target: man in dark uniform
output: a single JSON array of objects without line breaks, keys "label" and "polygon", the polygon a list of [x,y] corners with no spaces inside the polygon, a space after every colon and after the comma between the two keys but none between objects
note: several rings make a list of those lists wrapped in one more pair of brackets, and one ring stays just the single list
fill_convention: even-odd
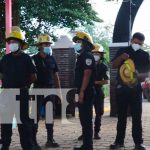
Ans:
[{"label": "man in dark uniform", "polygon": [[[33,150],[33,146],[32,131],[33,121],[29,118],[28,111],[29,110],[28,105],[29,101],[28,94],[28,87],[29,89],[31,83],[33,83],[36,79],[35,69],[34,65],[33,65],[30,57],[26,54],[21,51],[25,49],[28,47],[28,46],[22,33],[19,27],[13,27],[11,32],[6,39],[7,42],[9,46],[11,53],[5,55],[0,62],[0,73],[2,73],[2,88],[6,89],[15,88],[20,89],[20,99],[19,97],[20,103],[20,116],[21,124],[18,124],[18,128],[19,132],[21,145],[23,149],[24,150]],[[1,150],[9,150],[10,142],[11,144],[12,128],[12,123],[10,124],[1,124],[1,128],[2,146]],[[12,107],[7,105],[7,108]]]},{"label": "man in dark uniform", "polygon": [[[101,121],[103,113],[104,113],[104,93],[102,87],[103,85],[108,84],[108,70],[107,66],[103,63],[104,57],[104,53],[105,53],[103,48],[102,45],[98,44],[95,44],[94,47],[95,47],[93,51],[92,49],[92,51],[96,64],[96,69],[95,86],[94,84],[95,90],[94,101],[93,105],[94,105],[96,115],[95,119],[94,134],[94,139],[100,139],[99,133],[101,125]],[[79,136],[78,140],[83,140],[83,136],[81,136],[83,135]]]},{"label": "man in dark uniform", "polygon": [[[133,35],[133,36],[131,40],[131,46],[118,50],[112,62],[112,67],[114,68],[118,68],[117,83],[116,95],[118,112],[117,134],[116,137],[115,141],[111,146],[110,144],[110,149],[116,149],[124,147],[125,129],[126,131],[127,115],[128,106],[129,104],[131,109],[132,123],[132,135],[135,145],[135,150],[146,150],[145,146],[143,145],[142,130],[142,122],[141,118],[142,114],[142,91],[140,82],[144,80],[148,75],[148,74],[150,67],[149,54],[141,49],[142,44],[143,45],[145,38],[143,34],[138,32]],[[135,65],[136,72],[135,76],[136,80],[132,80],[138,82],[130,82],[133,84],[126,84],[124,80],[124,83],[119,73],[119,70],[124,61],[128,59],[128,58],[132,59]]]},{"label": "man in dark uniform", "polygon": [[75,50],[78,54],[75,71],[75,86],[77,89],[77,93],[79,96],[78,100],[79,114],[81,124],[82,128],[83,138],[83,145],[80,147],[75,147],[74,150],[93,150],[93,142],[92,137],[93,137],[92,118],[92,108],[93,104],[94,90],[93,85],[94,87],[95,73],[95,61],[93,56],[91,52],[94,47],[94,46],[92,43],[91,37],[86,33],[84,32],[77,32],[75,37],[73,39],[74,42],[76,43],[74,48]]},{"label": "man in dark uniform", "polygon": [[[39,34],[37,46],[39,51],[40,52],[33,56],[33,61],[36,67],[37,71],[37,80],[34,84],[34,88],[54,88],[54,83],[55,83],[57,88],[60,88],[60,83],[58,73],[58,69],[57,64],[54,57],[52,55],[52,51],[51,46],[52,42],[50,36],[47,34],[41,34],[40,36]],[[58,142],[57,144],[53,138],[53,128],[54,124],[53,123],[51,124],[47,123],[49,124],[46,124],[47,134],[47,141],[45,146],[48,148],[51,147],[59,147]],[[48,101],[52,101],[54,108],[54,98],[53,96],[49,96],[45,98],[43,97],[39,98],[37,102],[37,122],[39,122],[40,112],[42,107],[45,106]],[[36,136],[38,128],[38,123],[37,123],[34,128],[34,141],[37,146],[38,144],[36,138]]]},{"label": "man in dark uniform", "polygon": [[102,115],[104,114],[104,93],[102,87],[103,85],[108,84],[108,78],[109,80],[108,74],[108,70],[107,66],[103,63],[104,57],[104,53],[105,53],[103,48],[102,45],[98,44],[94,44],[95,48],[92,52],[96,63],[96,76],[95,83],[94,88],[95,86],[95,91],[94,106],[96,115],[95,119],[94,136],[95,139],[100,139],[99,132],[100,131]]}]

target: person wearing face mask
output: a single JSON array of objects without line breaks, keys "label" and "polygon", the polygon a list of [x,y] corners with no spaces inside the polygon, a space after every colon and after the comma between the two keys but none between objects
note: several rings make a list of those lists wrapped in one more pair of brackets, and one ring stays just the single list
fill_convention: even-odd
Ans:
[{"label": "person wearing face mask", "polygon": [[[6,40],[7,43],[9,47],[10,53],[5,55],[1,60],[0,63],[0,73],[2,73],[2,88],[5,89],[19,89],[20,91],[20,119],[21,123],[18,123],[18,128],[20,139],[21,145],[23,150],[32,150],[34,149],[34,145],[32,137],[32,128],[33,124],[31,119],[29,118],[28,111],[28,102],[29,104],[28,95],[28,89],[32,83],[36,80],[36,70],[33,64],[31,59],[28,55],[23,52],[24,49],[28,48],[28,44],[25,42],[25,38],[22,33],[20,28],[16,26],[13,26],[12,29],[11,33],[7,35]],[[11,141],[12,131],[12,123],[8,124],[1,124],[1,129],[2,145],[1,150],[9,150],[10,145]],[[7,105],[7,110],[11,109],[12,105],[11,106]],[[12,113],[12,120],[14,114]],[[7,112],[5,115],[7,118]]]},{"label": "person wearing face mask", "polygon": [[[104,112],[104,95],[102,87],[103,85],[108,84],[108,80],[109,78],[107,72],[108,74],[108,69],[106,65],[103,62],[104,56],[104,52],[103,46],[97,43],[93,45],[95,47],[92,51],[92,53],[94,57],[96,65],[96,69],[95,86],[94,84],[95,90],[94,103],[93,103],[95,110],[96,115],[95,119],[94,134],[94,139],[100,139],[99,133],[101,125],[101,119]],[[79,136],[78,141],[83,140],[83,135]]]},{"label": "person wearing face mask", "polygon": [[[52,50],[51,46],[52,42],[50,36],[47,34],[41,34],[38,36],[38,40],[36,45],[38,49],[39,52],[35,55],[33,57],[33,61],[37,70],[37,79],[35,83],[34,84],[34,88],[54,88],[54,85],[56,85],[56,87],[60,89],[60,82],[58,72],[58,67],[54,57],[52,55]],[[52,101],[54,107],[55,101],[54,97],[50,96],[49,96],[45,98],[40,96],[37,102],[37,124],[35,124],[34,129],[33,135],[34,139],[34,143],[38,146],[37,140],[36,137],[38,128],[38,124],[40,116],[41,108],[45,107],[45,106],[48,101]],[[53,137],[53,128],[54,124],[52,122],[51,124],[47,123],[46,122],[47,136],[47,141],[45,145],[46,148],[54,148],[59,147],[59,144],[55,142],[54,138]]]},{"label": "person wearing face mask", "polygon": [[104,56],[104,52],[105,53],[103,48],[102,45],[98,44],[95,44],[95,48],[92,52],[95,59],[96,65],[96,74],[95,85],[94,85],[96,93],[95,95],[94,102],[95,113],[96,113],[95,119],[94,134],[94,138],[96,139],[100,139],[99,133],[101,125],[101,122],[102,116],[104,112],[104,93],[102,87],[103,85],[108,84],[108,78],[109,80],[108,74],[108,70],[107,66],[103,63]]},{"label": "person wearing face mask", "polygon": [[[117,133],[114,143],[110,145],[110,149],[115,149],[122,148],[124,147],[124,143],[125,133],[127,121],[127,113],[128,107],[129,105],[131,110],[132,124],[132,135],[135,146],[134,150],[146,150],[146,148],[143,144],[142,131],[142,118],[141,120],[142,112],[142,91],[141,84],[140,82],[144,81],[147,76],[148,78],[148,73],[150,69],[150,67],[149,54],[143,50],[141,48],[144,42],[145,38],[145,37],[142,33],[136,32],[132,37],[131,41],[131,45],[128,47],[123,48],[119,49],[112,61],[112,67],[118,69],[117,78],[116,95],[116,99],[118,111]],[[122,77],[121,70],[123,67],[123,65],[127,66],[127,71],[128,69],[130,73],[133,65],[134,64],[136,70],[133,75],[130,82],[125,82],[125,81]],[[131,66],[126,62],[133,62]],[[131,73],[123,77],[128,77]],[[127,72],[123,72],[124,74]]]},{"label": "person wearing face mask", "polygon": [[78,96],[78,100],[77,104],[79,109],[79,115],[82,128],[83,141],[83,145],[80,147],[74,147],[74,150],[93,150],[93,141],[92,137],[93,137],[92,118],[92,110],[94,94],[94,90],[95,72],[95,61],[93,56],[91,52],[94,48],[94,46],[91,38],[90,35],[84,32],[76,32],[76,34],[73,38],[73,42],[75,42],[75,44],[74,48],[76,53],[78,54],[77,57],[76,65],[75,70],[75,85],[77,92]]}]

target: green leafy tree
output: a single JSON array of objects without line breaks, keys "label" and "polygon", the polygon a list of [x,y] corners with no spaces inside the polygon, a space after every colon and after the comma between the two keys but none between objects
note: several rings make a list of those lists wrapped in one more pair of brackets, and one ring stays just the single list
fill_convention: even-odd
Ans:
[{"label": "green leafy tree", "polygon": [[109,61],[109,43],[112,41],[111,36],[112,38],[113,26],[111,25],[87,25],[86,27],[85,25],[84,31],[88,32],[91,36],[92,36],[93,40],[94,43],[98,43],[102,45],[104,49],[105,53],[106,51],[105,58],[105,63],[107,63],[108,65]]},{"label": "green leafy tree", "polygon": [[[36,36],[37,35],[42,32],[46,32],[50,33],[55,39],[56,35],[55,32],[56,28],[61,28],[66,27],[71,29],[75,29],[76,27],[83,26],[87,24],[94,24],[94,22],[100,22],[101,20],[98,16],[97,18],[97,13],[93,10],[91,5],[88,0],[42,0],[44,1],[38,0],[12,0],[13,8],[13,20],[12,18],[13,25],[19,25],[26,33],[26,37],[29,43],[33,43]],[[1,43],[4,42],[5,32],[5,0],[0,0],[0,20],[1,24],[0,29],[0,39]]]}]

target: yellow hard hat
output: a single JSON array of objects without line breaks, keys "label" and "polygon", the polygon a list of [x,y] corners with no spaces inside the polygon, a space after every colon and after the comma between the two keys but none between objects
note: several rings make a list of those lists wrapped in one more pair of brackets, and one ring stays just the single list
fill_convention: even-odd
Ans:
[{"label": "yellow hard hat", "polygon": [[80,31],[79,31],[77,33],[76,31],[76,35],[73,37],[73,41],[76,43],[77,40],[84,40],[90,42],[92,45],[93,43],[92,38],[91,37],[88,33]]},{"label": "yellow hard hat", "polygon": [[95,44],[94,45],[95,48],[91,51],[94,53],[95,52],[101,53],[105,53],[104,50],[103,46],[100,44],[97,43]]},{"label": "yellow hard hat", "polygon": [[25,42],[25,38],[21,30],[18,26],[14,26],[13,25],[12,30],[7,36],[6,34],[6,40],[7,42],[12,39],[16,39],[22,42],[23,46],[22,45],[22,49],[27,49],[29,47],[26,41]]},{"label": "yellow hard hat", "polygon": [[134,63],[132,59],[127,59],[121,66],[119,71],[122,82],[126,85],[132,86],[136,84],[137,83],[137,79],[135,75],[136,71],[135,73],[135,67]]},{"label": "yellow hard hat", "polygon": [[38,36],[38,40],[36,45],[38,45],[42,43],[48,43],[52,44],[52,42],[51,38],[48,34],[44,33],[45,34],[41,34]]}]

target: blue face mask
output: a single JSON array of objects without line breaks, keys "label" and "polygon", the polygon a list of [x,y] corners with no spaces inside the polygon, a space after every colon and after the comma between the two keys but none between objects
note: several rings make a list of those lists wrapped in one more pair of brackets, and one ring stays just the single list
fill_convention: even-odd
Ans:
[{"label": "blue face mask", "polygon": [[77,43],[74,45],[74,49],[76,53],[79,53],[82,48],[81,47],[81,43]]},{"label": "blue face mask", "polygon": [[52,53],[52,48],[50,47],[44,47],[43,51],[46,55],[50,55],[51,57]]}]

